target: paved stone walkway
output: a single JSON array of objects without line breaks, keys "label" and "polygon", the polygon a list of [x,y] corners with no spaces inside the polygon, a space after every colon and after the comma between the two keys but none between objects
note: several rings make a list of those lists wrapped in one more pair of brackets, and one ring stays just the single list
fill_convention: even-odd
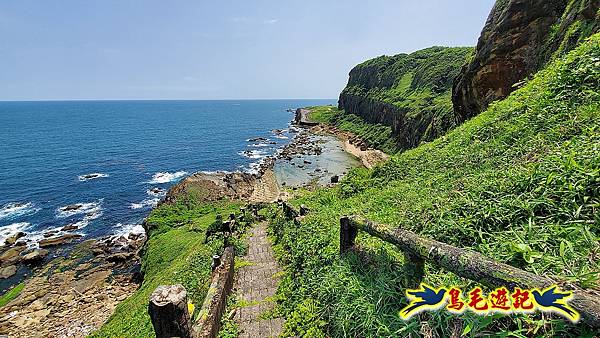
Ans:
[{"label": "paved stone walkway", "polygon": [[274,275],[281,271],[278,265],[266,233],[267,223],[261,223],[252,230],[252,235],[249,239],[248,255],[242,258],[252,264],[241,268],[236,273],[234,286],[239,300],[250,305],[237,310],[234,320],[238,325],[241,338],[268,337],[277,337],[281,334],[284,321],[282,318],[272,319],[258,319],[261,314],[274,308],[275,304],[272,299],[276,292],[279,279]]}]

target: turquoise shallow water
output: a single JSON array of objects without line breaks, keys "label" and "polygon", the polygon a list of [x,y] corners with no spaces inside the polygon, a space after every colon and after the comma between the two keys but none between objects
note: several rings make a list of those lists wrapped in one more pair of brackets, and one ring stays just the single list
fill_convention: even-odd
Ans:
[{"label": "turquoise shallow water", "polygon": [[[263,158],[289,142],[289,133],[273,134],[272,129],[286,129],[293,115],[285,109],[311,105],[335,103],[334,100],[258,100],[254,101],[80,101],[58,102],[0,102],[0,241],[15,231],[26,231],[29,245],[34,245],[44,230],[60,228],[68,224],[77,224],[79,232],[88,238],[128,231],[137,226],[168,188],[188,174],[198,171],[224,171],[249,170]],[[64,206],[80,204],[79,210],[65,210]],[[249,138],[263,137],[268,140],[249,142]]]},{"label": "turquoise shallow water", "polygon": [[350,169],[361,165],[360,160],[344,151],[342,142],[333,136],[319,135],[311,135],[309,138],[312,143],[318,143],[322,149],[321,155],[306,155],[296,156],[290,161],[282,159],[275,162],[274,169],[274,173],[280,185],[285,181],[285,186],[294,187],[299,187],[315,182],[321,185],[328,185],[331,181],[331,177],[336,175],[341,177],[347,173]]}]

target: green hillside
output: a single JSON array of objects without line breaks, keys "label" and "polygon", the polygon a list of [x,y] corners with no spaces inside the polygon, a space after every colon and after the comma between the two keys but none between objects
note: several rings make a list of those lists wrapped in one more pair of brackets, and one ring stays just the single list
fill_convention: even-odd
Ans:
[{"label": "green hillside", "polygon": [[372,124],[380,124],[391,128],[397,149],[406,149],[416,146],[422,142],[431,140],[455,126],[451,96],[452,83],[461,68],[474,49],[467,47],[462,48],[432,47],[409,54],[401,54],[393,56],[383,56],[372,59],[358,65],[351,70],[348,83],[340,95],[339,109]]},{"label": "green hillside", "polygon": [[[477,251],[501,261],[538,274],[557,275],[580,286],[599,290],[600,176],[600,34],[596,34],[563,58],[553,62],[505,100],[493,104],[489,109],[442,137],[396,156],[386,163],[372,170],[360,169],[352,171],[337,188],[306,192],[291,203],[306,205],[311,211],[299,227],[276,217],[271,226],[276,251],[285,269],[285,275],[279,289],[281,309],[287,316],[285,335],[347,337],[479,335],[518,336],[593,335],[586,325],[575,326],[540,316],[480,317],[469,314],[457,318],[444,311],[422,315],[423,323],[414,318],[408,322],[401,321],[397,313],[405,304],[401,252],[369,236],[359,235],[358,243],[364,253],[339,258],[339,216],[351,214],[359,214],[376,221],[411,230],[434,239]],[[427,265],[425,281],[433,285],[473,285],[447,272]],[[395,87],[399,92],[411,87],[406,84],[425,81],[412,74]],[[381,99],[393,102],[386,91],[374,91]],[[365,63],[367,68],[390,59],[382,59]]]}]

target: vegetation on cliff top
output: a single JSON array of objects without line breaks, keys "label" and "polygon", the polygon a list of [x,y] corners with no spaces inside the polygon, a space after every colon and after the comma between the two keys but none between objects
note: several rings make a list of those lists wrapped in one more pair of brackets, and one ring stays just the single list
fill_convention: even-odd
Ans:
[{"label": "vegetation on cliff top", "polygon": [[[286,271],[278,292],[282,310],[287,318],[285,334],[304,336],[359,337],[436,335],[557,336],[593,336],[591,329],[584,325],[574,326],[562,320],[538,316],[477,316],[468,313],[458,318],[444,311],[429,313],[404,323],[397,313],[405,304],[403,258],[398,250],[374,238],[361,234],[357,240],[362,252],[339,257],[339,216],[357,213],[379,222],[412,230],[440,241],[475,250],[495,259],[538,274],[555,275],[586,288],[600,289],[600,211],[600,37],[598,33],[566,56],[553,62],[520,89],[443,137],[393,157],[390,161],[372,170],[358,169],[351,172],[337,188],[317,190],[293,200],[294,205],[305,204],[311,211],[299,227],[275,216],[270,229],[276,244],[275,249]],[[427,265],[425,281],[433,285],[459,285],[468,289],[473,283]]]},{"label": "vegetation on cliff top", "polygon": [[454,122],[451,92],[453,81],[461,67],[472,53],[473,48],[465,47],[458,48],[432,47],[409,54],[401,54],[393,56],[383,56],[372,59],[358,65],[351,70],[348,84],[341,94],[339,107],[348,113],[357,115],[371,123],[380,123],[390,127],[397,136],[396,141],[400,148],[408,148],[416,146],[422,142],[431,140],[455,126]]}]

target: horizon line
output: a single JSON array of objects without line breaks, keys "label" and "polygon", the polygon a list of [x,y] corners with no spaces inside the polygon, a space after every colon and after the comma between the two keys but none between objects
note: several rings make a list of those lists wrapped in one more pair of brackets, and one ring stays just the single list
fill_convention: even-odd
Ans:
[{"label": "horizon line", "polygon": [[6,100],[0,99],[0,102],[61,102],[86,101],[90,102],[95,101],[265,101],[269,100],[271,101],[282,100],[280,101],[289,100],[338,100],[338,98],[225,98],[223,99],[30,99],[12,100],[10,99]]}]

